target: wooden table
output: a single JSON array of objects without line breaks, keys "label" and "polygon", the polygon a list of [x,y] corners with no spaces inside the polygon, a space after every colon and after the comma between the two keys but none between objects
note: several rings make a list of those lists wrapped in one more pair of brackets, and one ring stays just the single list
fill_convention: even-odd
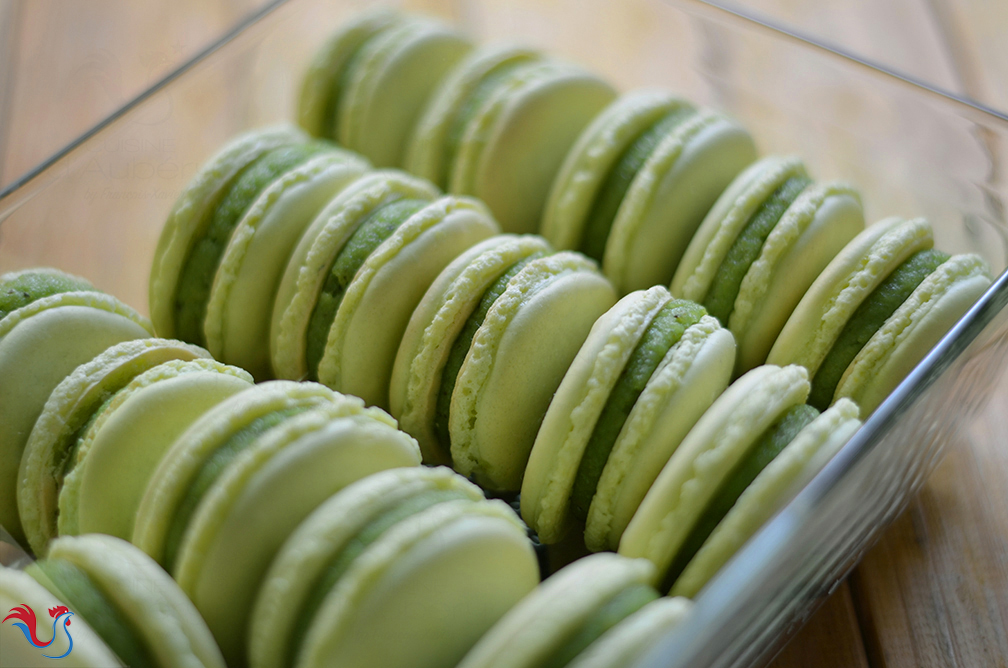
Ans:
[{"label": "wooden table", "polygon": [[[855,571],[775,661],[774,666],[867,666],[892,668],[1008,666],[1008,416],[1008,378],[992,398],[989,408],[954,447],[920,494]],[[10,182],[185,59],[256,6],[262,0],[180,0],[141,4],[128,0],[8,0],[0,8],[0,184]],[[826,4],[813,0],[748,0],[738,3],[861,56],[997,108],[1008,110],[1008,49],[1002,38],[1008,27],[1008,3],[992,0],[857,0]]]}]

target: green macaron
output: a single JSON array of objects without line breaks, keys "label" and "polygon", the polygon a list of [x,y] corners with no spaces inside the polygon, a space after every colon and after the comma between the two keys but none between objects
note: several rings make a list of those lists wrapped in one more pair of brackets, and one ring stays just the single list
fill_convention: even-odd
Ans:
[{"label": "green macaron", "polygon": [[674,295],[702,303],[735,337],[739,347],[736,375],[763,363],[786,321],[811,284],[839,251],[865,227],[859,194],[850,186],[842,183],[815,184],[798,158],[771,157],[762,159],[742,172],[720,197],[692,239],[673,278],[670,289]]},{"label": "green macaron", "polygon": [[273,317],[273,366],[279,377],[317,379],[335,389],[362,397],[368,405],[388,406],[388,384],[399,343],[411,315],[430,283],[461,251],[499,231],[488,211],[474,199],[441,196],[430,183],[397,171],[380,171],[364,176],[335,198],[312,224],[293,253],[278,294]]},{"label": "green macaron", "polygon": [[329,137],[366,157],[379,167],[396,167],[402,164],[407,142],[431,94],[454,65],[472,49],[470,41],[446,24],[430,19],[378,12],[366,14],[338,32],[320,50],[302,85],[298,116],[303,127],[314,134]]},{"label": "green macaron", "polygon": [[629,559],[608,552],[583,558],[564,568],[549,578],[503,617],[458,664],[458,668],[559,668],[570,665],[627,620],[661,597],[653,587],[654,567],[644,559]]},{"label": "green macaron", "polygon": [[81,431],[75,449],[73,467],[66,473],[59,493],[57,529],[60,536],[99,532],[130,540],[138,506],[150,479],[164,454],[176,439],[202,414],[225,399],[250,387],[253,379],[246,371],[208,359],[176,359],[164,362],[138,375],[101,405]]},{"label": "green macaron", "polygon": [[417,438],[428,463],[452,462],[456,469],[490,489],[517,491],[540,423],[553,395],[596,319],[616,302],[613,288],[591,261],[575,253],[556,253],[539,237],[502,235],[477,244],[454,260],[432,284],[412,316],[397,355],[390,388],[390,404],[402,427]]},{"label": "green macaron", "polygon": [[326,501],[297,528],[281,549],[265,577],[250,623],[250,665],[254,668],[310,667],[331,665],[427,668],[455,665],[479,638],[538,583],[538,568],[532,547],[516,515],[501,501],[486,501],[478,488],[446,468],[413,467],[382,472],[355,483]]},{"label": "green macaron", "polygon": [[813,283],[784,326],[767,359],[776,364],[799,364],[807,368],[813,381],[809,403],[823,409],[843,396],[858,402],[864,416],[870,414],[991,284],[989,269],[981,257],[972,254],[951,256],[934,249],[931,227],[925,219],[904,220],[892,217],[869,227],[846,246]]},{"label": "green macaron", "polygon": [[97,534],[73,537],[62,537],[52,542],[45,557],[28,568],[28,572],[92,626],[126,666],[160,666],[166,668],[183,665],[210,668],[224,668],[224,660],[204,620],[172,579],[146,555],[123,539]]},{"label": "green macaron", "polygon": [[663,597],[649,603],[621,621],[604,633],[584,651],[568,664],[568,668],[619,668],[640,660],[660,640],[688,617],[692,607],[691,601],[682,597]]},{"label": "green macaron", "polygon": [[103,404],[138,375],[168,360],[191,360],[208,356],[205,350],[179,341],[164,339],[139,339],[116,344],[74,370],[54,389],[38,419],[25,446],[18,477],[18,508],[29,545],[37,555],[45,554],[46,544],[58,534],[59,497],[66,477],[77,466],[80,443],[90,420]]},{"label": "green macaron", "polygon": [[684,436],[728,384],[735,358],[734,338],[696,303],[673,299],[665,288],[657,286],[627,295],[596,322],[554,396],[536,438],[523,481],[521,493],[522,515],[544,543],[556,543],[573,523],[585,526],[585,541],[590,550],[616,549],[622,534],[644,496]]},{"label": "green macaron", "polygon": [[200,417],[170,448],[154,474],[138,509],[132,541],[169,570],[206,620],[230,665],[245,664],[247,623],[258,588],[277,550],[301,521],[324,500],[352,482],[383,469],[419,465],[419,451],[415,442],[395,427],[395,422],[381,410],[365,408],[361,399],[339,395],[318,384],[277,381],[260,384],[225,400]]},{"label": "green macaron", "polygon": [[602,263],[602,269],[622,293],[668,283],[701,221],[730,182],[757,157],[750,135],[734,121],[718,113],[700,109],[664,91],[644,90],[627,93],[605,108],[577,138],[552,185],[542,221],[542,233],[559,248],[578,249]]},{"label": "green macaron", "polygon": [[500,49],[481,52],[462,64],[436,96],[411,142],[410,167],[440,183],[445,183],[450,193],[473,195],[485,202],[506,232],[537,232],[549,187],[578,134],[615,95],[611,87],[596,76],[577,67],[543,58],[524,49]]},{"label": "green macaron", "polygon": [[[71,665],[86,668],[105,668],[122,665],[112,650],[76,610],[69,610],[66,602],[44,587],[30,575],[20,570],[0,566],[0,610],[5,616],[0,627],[0,645],[3,649],[3,666],[30,666],[53,667],[67,665],[66,659],[71,658]],[[40,650],[29,642],[22,626],[30,633],[37,629],[39,639],[49,644]]]}]

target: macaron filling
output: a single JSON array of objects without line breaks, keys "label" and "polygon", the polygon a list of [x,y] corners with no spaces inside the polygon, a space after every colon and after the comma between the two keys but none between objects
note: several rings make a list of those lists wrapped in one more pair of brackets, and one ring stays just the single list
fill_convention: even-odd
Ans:
[{"label": "macaron filling", "polygon": [[165,566],[168,571],[172,571],[187,528],[202,500],[216,481],[236,458],[266,432],[291,417],[311,409],[313,406],[297,406],[268,413],[256,419],[233,434],[211,454],[206,459],[188,486],[179,503],[165,538]]},{"label": "macaron filling", "polygon": [[234,230],[245,213],[264,189],[286,172],[299,166],[321,152],[331,148],[330,144],[319,141],[283,146],[267,152],[246,166],[237,176],[219,202],[202,237],[194,240],[193,247],[180,273],[175,299],[175,317],[178,337],[186,341],[204,344],[203,325],[215,274]]},{"label": "macaron filling", "polygon": [[469,125],[486,102],[498,91],[506,87],[535,61],[531,63],[527,60],[502,62],[486,74],[460,104],[450,124],[444,145],[446,173],[445,183],[450,183],[455,158]]},{"label": "macaron filling", "polygon": [[310,318],[306,336],[306,356],[310,378],[317,378],[318,365],[324,355],[329,333],[347,288],[367,258],[409,218],[427,205],[427,201],[415,199],[401,199],[381,206],[371,213],[357,228],[337,255],[327,274],[326,280]]},{"label": "macaron filling", "polygon": [[702,306],[686,300],[672,299],[656,314],[633,351],[604,405],[581,459],[571,494],[572,513],[581,520],[585,521],[605,466],[624,424],[651,377],[667,353],[681,338],[687,328],[697,323],[706,313]]},{"label": "macaron filling", "polygon": [[598,191],[585,224],[579,251],[598,261],[602,260],[609,235],[619,209],[635,177],[662,140],[697,112],[692,106],[680,105],[641,132],[622,153],[604,180]]},{"label": "macaron filling", "polygon": [[289,665],[295,665],[298,654],[314,618],[327,597],[357,558],[362,554],[387,531],[397,524],[439,503],[456,500],[471,500],[473,496],[457,489],[432,489],[421,492],[398,503],[383,512],[366,524],[346,542],[345,546],[335,555],[311,589],[298,614],[299,623],[295,626],[289,649]]},{"label": "macaron filling", "polygon": [[808,403],[824,411],[832,402],[835,391],[845,371],[863,347],[927,277],[951,256],[940,251],[929,249],[914,253],[898,267],[860,304],[844,327],[812,379],[812,386]]},{"label": "macaron filling", "polygon": [[477,306],[466,322],[452,345],[443,371],[435,408],[434,425],[435,433],[445,452],[450,451],[449,417],[451,399],[458,376],[472,343],[472,341],[494,303],[505,291],[509,282],[528,264],[534,260],[546,256],[545,252],[540,251],[523,258],[512,265],[489,286],[482,296]]},{"label": "macaron filling", "polygon": [[562,668],[566,666],[610,629],[651,602],[658,599],[660,595],[653,587],[643,584],[636,584],[628,587],[620,592],[592,614],[545,660],[539,664],[539,668]]},{"label": "macaron filling", "polygon": [[158,666],[151,652],[135,628],[87,573],[75,565],[63,559],[45,559],[34,564],[58,591],[52,592],[66,602],[73,612],[79,614],[118,656],[125,666]]},{"label": "macaron filling", "polygon": [[98,290],[85,280],[70,275],[48,272],[28,271],[19,274],[0,283],[0,320],[13,311],[26,306],[40,299],[65,292],[84,291],[96,292]]},{"label": "macaron filling", "polygon": [[759,206],[730,247],[724,260],[718,268],[703,302],[709,313],[726,328],[743,280],[750,267],[758,258],[765,242],[779,221],[805,188],[813,182],[810,178],[803,176],[792,176],[786,180]]},{"label": "macaron filling", "polygon": [[77,464],[80,447],[90,428],[104,411],[109,407],[115,395],[114,393],[96,410],[80,429],[71,436],[67,441],[73,444],[66,452],[61,466],[57,467],[57,470],[62,470],[62,476],[61,481],[70,474]]},{"label": "macaron filling", "polygon": [[762,434],[755,444],[726,478],[688,535],[669,568],[663,584],[663,591],[669,590],[717,526],[734,506],[742,494],[752,483],[763,469],[773,461],[798,434],[820,414],[817,409],[807,404],[799,404],[790,408]]}]

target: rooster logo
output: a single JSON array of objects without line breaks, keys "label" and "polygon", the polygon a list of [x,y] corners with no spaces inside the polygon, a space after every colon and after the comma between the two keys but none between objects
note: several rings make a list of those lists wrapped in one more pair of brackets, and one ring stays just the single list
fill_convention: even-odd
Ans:
[{"label": "rooster logo", "polygon": [[49,609],[48,613],[53,619],[52,635],[49,641],[43,642],[36,636],[36,617],[32,608],[25,603],[17,607],[10,609],[8,616],[4,618],[3,623],[15,618],[13,625],[19,628],[30,644],[39,649],[44,649],[52,645],[56,639],[56,633],[57,627],[62,628],[69,642],[69,646],[65,653],[59,656],[41,655],[45,658],[54,659],[60,659],[69,655],[73,647],[73,641],[69,631],[69,627],[71,623],[70,617],[74,615],[66,606],[57,606]]}]

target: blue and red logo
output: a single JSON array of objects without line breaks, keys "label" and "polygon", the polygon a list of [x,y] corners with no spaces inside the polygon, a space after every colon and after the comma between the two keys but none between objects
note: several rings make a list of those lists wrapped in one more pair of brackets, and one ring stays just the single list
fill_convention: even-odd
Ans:
[{"label": "blue and red logo", "polygon": [[69,642],[69,646],[65,653],[59,656],[41,655],[45,658],[54,659],[60,659],[69,655],[73,647],[73,641],[69,631],[70,617],[74,615],[66,606],[57,606],[48,610],[49,614],[53,619],[51,638],[46,642],[41,642],[36,633],[36,617],[32,608],[25,604],[11,609],[9,615],[3,619],[4,623],[12,619],[19,620],[12,622],[13,626],[18,627],[31,645],[38,649],[43,649],[52,646],[57,637],[56,632],[58,627],[62,629],[66,635]]}]

